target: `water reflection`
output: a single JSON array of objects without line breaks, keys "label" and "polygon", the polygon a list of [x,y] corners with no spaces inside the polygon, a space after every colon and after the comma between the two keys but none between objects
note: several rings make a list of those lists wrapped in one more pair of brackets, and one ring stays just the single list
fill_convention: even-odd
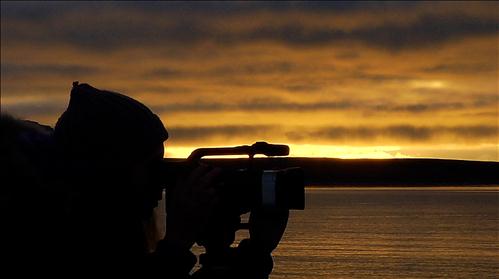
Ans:
[{"label": "water reflection", "polygon": [[451,188],[444,189],[413,189],[408,191],[403,189],[343,189],[339,190],[323,189],[315,189],[307,190],[307,209],[303,211],[293,211],[284,239],[274,254],[275,268],[271,278],[449,278],[497,278],[499,267],[498,204],[498,192],[496,187],[478,189]]}]

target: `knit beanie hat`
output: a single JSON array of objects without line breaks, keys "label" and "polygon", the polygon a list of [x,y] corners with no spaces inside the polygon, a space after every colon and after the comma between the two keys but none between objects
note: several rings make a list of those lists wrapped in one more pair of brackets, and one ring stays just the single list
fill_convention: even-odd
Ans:
[{"label": "knit beanie hat", "polygon": [[140,102],[127,96],[114,92],[97,89],[87,84],[80,84],[74,81],[68,107],[58,120],[54,130],[55,140],[64,156],[106,168],[121,167],[142,158],[146,158],[158,145],[163,143],[168,137],[167,131],[158,116]]}]

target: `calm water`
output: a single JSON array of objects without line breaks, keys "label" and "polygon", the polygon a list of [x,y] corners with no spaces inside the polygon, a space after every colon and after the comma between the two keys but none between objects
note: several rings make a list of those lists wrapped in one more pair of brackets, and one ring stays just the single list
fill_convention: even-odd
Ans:
[{"label": "calm water", "polygon": [[315,189],[307,190],[306,200],[307,206],[306,210],[292,212],[287,230],[283,240],[274,253],[275,265],[271,279],[284,278],[499,278],[499,195],[498,188],[478,190],[438,189],[433,188],[413,190],[395,189],[379,189],[375,190],[363,189]]}]

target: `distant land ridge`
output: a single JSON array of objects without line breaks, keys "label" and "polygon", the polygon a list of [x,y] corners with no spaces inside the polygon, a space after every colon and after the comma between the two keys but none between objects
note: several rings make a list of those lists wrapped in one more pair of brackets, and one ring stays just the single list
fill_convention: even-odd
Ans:
[{"label": "distant land ridge", "polygon": [[[306,186],[444,186],[499,185],[499,162],[437,159],[342,159],[320,158],[275,157],[273,158],[255,158],[253,165],[260,168],[269,169],[275,169],[291,167],[303,167]],[[247,166],[247,159],[202,159],[209,165],[243,168]]]}]

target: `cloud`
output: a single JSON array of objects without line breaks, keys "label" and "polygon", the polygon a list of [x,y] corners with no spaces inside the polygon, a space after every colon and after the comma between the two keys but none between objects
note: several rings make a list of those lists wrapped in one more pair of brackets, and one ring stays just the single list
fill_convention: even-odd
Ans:
[{"label": "cloud", "polygon": [[[2,108],[5,103],[3,102],[7,96],[12,101],[8,103],[16,102],[15,97],[27,97],[31,96],[36,97],[51,97],[51,98],[64,95],[64,96],[68,96],[71,89],[73,79],[69,79],[64,83],[60,83],[54,82],[49,78],[47,83],[42,82],[42,84],[38,83],[35,78],[39,77],[37,76],[25,75],[21,73],[15,78],[16,82],[11,82],[2,76],[1,92],[2,94]],[[36,102],[31,104],[36,105]],[[12,77],[13,81],[14,79],[13,75]],[[28,83],[25,81],[31,81]]]},{"label": "cloud", "polygon": [[413,77],[408,76],[404,75],[390,74],[372,74],[364,72],[358,71],[356,71],[344,77],[348,78],[346,79],[361,80],[366,80],[368,81],[380,83],[390,81],[407,81],[413,78]]},{"label": "cloud", "polygon": [[225,111],[229,109],[230,105],[219,103],[194,102],[193,102],[189,103],[178,103],[162,105],[152,105],[151,108],[154,111],[158,113],[165,113],[170,114],[168,113],[189,112],[210,112]]},{"label": "cloud", "polygon": [[353,31],[350,37],[366,44],[389,50],[398,50],[427,47],[431,47],[445,42],[457,40],[469,37],[484,35],[495,35],[498,33],[497,26],[499,22],[497,19],[492,19],[459,15],[440,15],[436,16],[432,15],[423,15],[414,22],[406,25],[397,25],[387,24],[371,27],[364,27]]},{"label": "cloud", "polygon": [[250,63],[239,65],[232,65],[228,66],[218,67],[209,71],[210,75],[214,75],[218,76],[223,75],[252,75],[283,74],[287,74],[293,71],[297,71],[298,66],[287,61],[272,61],[274,62],[260,63]]},{"label": "cloud", "polygon": [[14,116],[31,118],[38,116],[50,116],[59,115],[67,108],[67,104],[61,102],[47,101],[39,101],[35,102],[31,102],[11,104],[6,105],[2,104],[1,112],[14,115]]},{"label": "cloud", "polygon": [[316,91],[318,91],[323,88],[322,86],[314,84],[300,83],[297,84],[285,85],[281,87],[284,89],[291,92],[303,92],[308,93]]},{"label": "cloud", "polygon": [[143,74],[143,78],[159,78],[163,79],[174,78],[178,78],[186,75],[186,73],[178,69],[167,67],[159,67],[161,68],[156,68],[152,70],[150,70]]},{"label": "cloud", "polygon": [[328,12],[370,11],[383,11],[399,9],[413,8],[422,5],[415,1],[402,2],[383,1],[371,2],[341,1],[302,1],[232,2],[205,1],[201,2],[172,2],[156,1],[150,2],[138,1],[116,2],[76,2],[72,3],[62,2],[31,2],[27,3],[10,1],[6,1],[2,3],[2,17],[14,17],[32,21],[49,20],[63,13],[83,11],[87,12],[93,10],[100,9],[108,12],[113,10],[138,11],[155,15],[157,14],[200,13],[208,13],[212,15],[242,14],[253,13],[261,11],[282,12],[295,11],[318,12],[320,13]]},{"label": "cloud", "polygon": [[228,125],[226,126],[201,126],[179,127],[175,127],[167,128],[169,132],[171,140],[177,143],[196,143],[209,142],[216,138],[221,138],[221,142],[230,141],[234,139],[239,139],[256,138],[268,136],[280,130],[279,126],[265,125]]},{"label": "cloud", "polygon": [[160,96],[164,94],[185,94],[194,93],[196,89],[183,86],[162,86],[156,85],[158,86],[150,85],[145,85],[143,86],[138,86],[137,88],[133,88],[135,92],[140,90],[140,91],[152,93],[156,93]]},{"label": "cloud", "polygon": [[463,102],[449,102],[447,103],[422,103],[401,105],[385,104],[372,106],[371,110],[375,111],[384,112],[398,112],[415,113],[432,112],[446,110],[456,110],[468,108],[474,108],[484,106],[482,105],[479,106]]},{"label": "cloud", "polygon": [[364,126],[351,127],[345,126],[336,126],[314,127],[265,125],[229,125],[225,126],[208,126],[174,127],[168,128],[172,139],[177,144],[211,142],[215,139],[219,142],[239,140],[239,141],[264,139],[300,143],[356,144],[360,142],[379,143],[416,143],[443,142],[453,143],[458,142],[466,142],[471,140],[483,142],[497,142],[499,134],[498,128],[493,125],[434,126],[394,125],[380,127]]},{"label": "cloud", "polygon": [[444,102],[401,104],[386,102],[379,104],[363,101],[345,100],[341,101],[325,101],[302,103],[285,101],[278,98],[255,98],[248,101],[235,102],[229,103],[194,101],[187,103],[177,103],[152,106],[155,111],[167,113],[198,112],[217,112],[236,111],[259,112],[272,112],[277,111],[300,112],[329,111],[338,111],[353,110],[372,113],[378,112],[411,113],[420,113],[455,110],[470,109],[488,107],[494,107],[498,102],[496,95],[485,95],[472,99],[471,101],[453,102]]},{"label": "cloud", "polygon": [[356,59],[360,57],[360,54],[358,52],[352,51],[344,51],[335,55],[336,58],[342,60],[351,60]]},{"label": "cloud", "polygon": [[311,130],[303,129],[303,132],[298,132],[300,129],[286,134],[289,140],[298,141],[306,141],[312,139],[318,140],[337,141],[346,142],[351,141],[355,142],[360,141],[368,142],[377,140],[381,140],[411,142],[427,142],[441,138],[449,140],[465,141],[474,140],[497,141],[499,135],[498,128],[492,125],[479,125],[449,126],[425,126],[403,125],[391,125],[393,126],[379,127],[362,126],[356,127],[347,127],[337,126],[320,128],[315,130]]},{"label": "cloud", "polygon": [[[351,9],[367,12],[374,8],[381,12],[385,6],[404,14],[413,5],[401,4],[378,4],[369,5],[363,2],[360,4],[308,4],[304,3],[277,5],[266,3],[252,5],[228,4],[185,5],[181,4],[116,4],[58,5],[2,5],[2,21],[6,27],[2,27],[2,40],[10,44],[19,41],[29,42],[34,40],[48,44],[66,44],[95,51],[104,49],[113,50],[150,46],[192,48],[201,44],[215,44],[219,46],[229,46],[268,42],[276,43],[289,47],[313,47],[322,46],[360,44],[366,47],[394,51],[433,47],[440,44],[465,38],[486,35],[493,36],[497,34],[498,19],[463,13],[453,13],[445,14],[445,9],[422,13],[415,19],[397,23],[387,22],[359,25],[352,29],[333,24],[325,25],[308,25],[288,15],[292,11],[327,19],[334,24],[334,13]],[[277,25],[270,20],[260,19],[257,25],[239,29],[231,28],[234,14],[239,11],[248,14],[264,11],[272,12],[277,16],[282,15],[282,23]],[[352,15],[362,22],[362,13]],[[382,18],[383,13],[373,13],[373,15]],[[23,21],[22,26],[13,24],[17,21]],[[220,22],[224,22],[225,29],[220,27]],[[161,11],[171,15],[166,17]],[[303,6],[311,8],[300,10]],[[212,11],[211,17],[205,17]]]},{"label": "cloud", "polygon": [[160,106],[152,106],[155,111],[167,113],[192,112],[212,112],[235,111],[309,111],[322,110],[345,109],[350,109],[354,107],[353,103],[345,102],[321,102],[305,104],[285,102],[279,101],[275,99],[264,99],[256,99],[249,102],[235,103],[219,103],[199,102],[171,104]]},{"label": "cloud", "polygon": [[173,78],[177,79],[182,78],[217,78],[231,76],[248,76],[278,74],[288,74],[294,71],[305,70],[299,66],[287,61],[270,61],[272,62],[256,63],[246,63],[238,64],[232,63],[222,66],[218,66],[205,69],[194,68],[196,69],[183,70],[171,67],[159,67],[146,72],[143,76],[145,78],[159,78],[166,79]]},{"label": "cloud", "polygon": [[45,76],[55,76],[70,77],[84,75],[97,74],[101,71],[97,67],[80,65],[78,64],[70,65],[72,64],[35,64],[27,65],[23,64],[1,63],[1,71],[2,79],[6,79],[14,77],[18,78],[25,76],[34,76],[38,77]]},{"label": "cloud", "polygon": [[454,63],[440,64],[429,67],[423,68],[422,70],[427,73],[439,73],[462,74],[475,74],[487,72],[496,72],[498,68],[496,61],[492,63],[488,64],[478,63],[474,64],[464,63]]},{"label": "cloud", "polygon": [[428,15],[420,15],[417,20],[404,24],[385,23],[377,26],[364,26],[351,30],[340,29],[328,27],[309,27],[296,23],[291,23],[281,26],[262,26],[247,33],[239,35],[241,41],[275,41],[291,46],[315,46],[333,44],[339,42],[360,42],[366,46],[379,48],[391,51],[427,47],[431,47],[448,41],[462,39],[469,36],[488,35],[493,35],[497,34],[498,19],[492,19],[459,15]]},{"label": "cloud", "polygon": [[[144,103],[166,119],[180,141],[202,143],[205,139],[218,144],[227,140],[243,142],[259,138],[332,144],[391,144],[420,142],[429,147],[436,142],[470,141],[469,145],[495,140],[490,124],[496,123],[498,99],[495,73],[497,69],[497,3],[398,2],[198,2],[2,2],[1,17],[2,60],[1,65],[2,110],[33,117],[38,122],[42,114],[51,121],[64,110],[73,79],[89,83],[97,87],[128,94]],[[346,126],[315,126],[341,124]],[[224,124],[233,126],[207,126]]]},{"label": "cloud", "polygon": [[[469,109],[486,107],[490,107],[497,103],[497,100],[488,103],[475,101],[470,103],[460,102],[417,104],[400,105],[394,104],[372,105],[368,103],[361,103],[348,101],[303,103],[285,102],[279,99],[265,98],[259,98],[247,102],[235,103],[201,102],[197,101],[186,103],[177,103],[161,105],[149,105],[154,112],[172,116],[179,113],[203,113],[238,112],[259,112],[263,113],[282,112],[299,112],[338,111],[356,111],[368,113],[403,113],[407,114],[424,113],[431,113],[439,111],[456,111],[464,109]],[[61,112],[63,105],[53,101],[34,101],[32,102],[25,102],[2,104],[2,110],[25,116],[49,115]],[[159,95],[179,93],[188,94],[192,94],[190,90],[184,88],[153,87],[145,89]]]}]

